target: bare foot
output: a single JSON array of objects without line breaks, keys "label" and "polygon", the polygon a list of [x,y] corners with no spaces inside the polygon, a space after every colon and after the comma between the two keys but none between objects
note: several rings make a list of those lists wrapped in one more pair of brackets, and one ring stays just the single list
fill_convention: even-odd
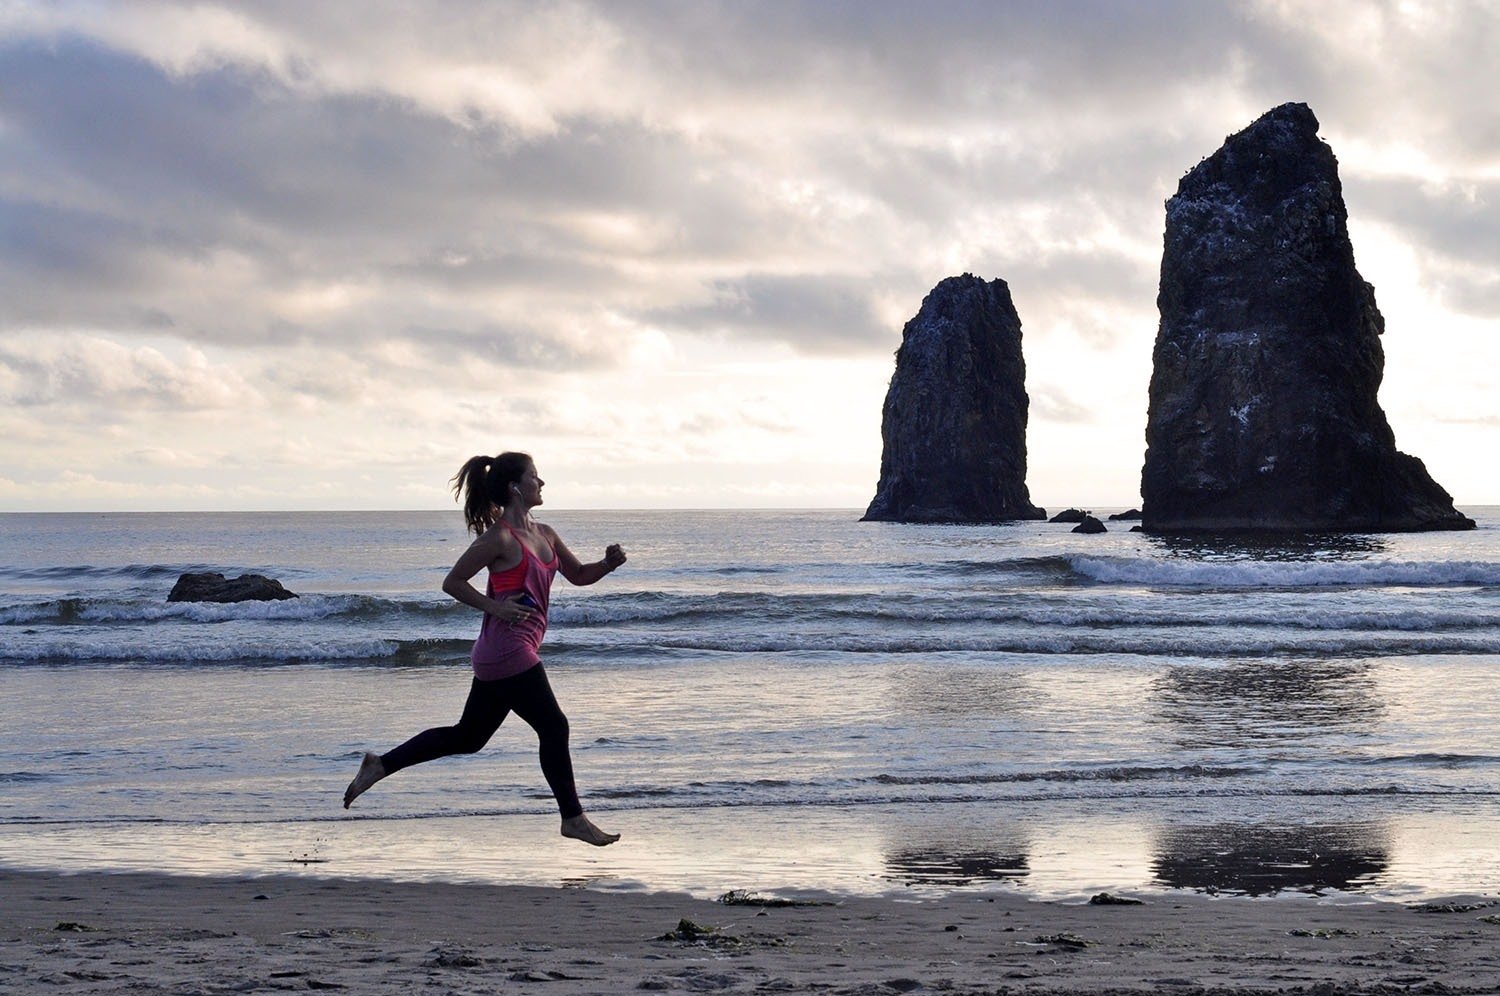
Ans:
[{"label": "bare foot", "polygon": [[371,752],[365,752],[359,771],[346,789],[343,800],[344,809],[348,809],[353,801],[387,774],[378,755]]},{"label": "bare foot", "polygon": [[621,835],[617,833],[606,833],[592,823],[586,815],[581,814],[575,817],[564,819],[561,825],[561,834],[566,837],[580,840],[593,845],[602,847],[620,840]]}]

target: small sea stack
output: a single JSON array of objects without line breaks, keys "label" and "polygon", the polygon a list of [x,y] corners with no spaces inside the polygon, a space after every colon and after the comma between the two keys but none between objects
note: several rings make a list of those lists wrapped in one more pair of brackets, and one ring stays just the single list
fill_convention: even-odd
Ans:
[{"label": "small sea stack", "polygon": [[1474,528],[1419,460],[1396,450],[1394,436],[1376,396],[1383,375],[1382,320],[1372,287],[1356,270],[1336,158],[1317,134],[1318,121],[1306,104],[1288,103],[1266,113],[1187,174],[1168,203],[1158,302],[1161,320],[1154,350],[1142,488],[1142,523],[1146,532],[1277,531],[1406,531]]},{"label": "small sea stack", "polygon": [[1026,432],[1029,403],[1021,345],[1021,324],[1004,280],[987,281],[967,273],[940,281],[923,301],[917,314],[906,324],[883,410],[881,472],[876,494],[863,518],[867,521],[976,523],[1045,518],[1044,510],[1031,504],[1026,483]]}]

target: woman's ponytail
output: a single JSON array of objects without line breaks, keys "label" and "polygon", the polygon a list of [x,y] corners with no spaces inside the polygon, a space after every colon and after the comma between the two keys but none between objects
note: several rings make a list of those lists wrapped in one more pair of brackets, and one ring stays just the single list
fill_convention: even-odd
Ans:
[{"label": "woman's ponytail", "polygon": [[500,509],[505,506],[511,485],[517,484],[533,462],[529,455],[517,452],[507,452],[493,458],[477,454],[466,461],[452,480],[455,500],[462,500],[464,518],[468,529],[480,535],[496,523]]},{"label": "woman's ponytail", "polygon": [[493,503],[489,495],[485,479],[492,462],[488,456],[476,455],[465,462],[451,481],[456,500],[462,500],[464,518],[468,529],[478,534],[492,526],[494,519]]}]

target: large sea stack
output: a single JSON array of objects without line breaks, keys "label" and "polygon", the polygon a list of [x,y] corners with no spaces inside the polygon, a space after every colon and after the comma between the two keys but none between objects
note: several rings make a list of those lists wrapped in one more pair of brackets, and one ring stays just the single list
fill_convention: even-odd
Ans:
[{"label": "large sea stack", "polygon": [[1160,324],[1155,346],[1142,485],[1144,529],[1149,532],[1264,531],[1399,531],[1474,528],[1417,459],[1396,451],[1393,433],[1375,397],[1383,375],[1382,320],[1372,288],[1356,271],[1335,156],[1317,136],[1318,122],[1307,105],[1290,102],[1265,114],[1186,175],[1168,203],[1159,295]]},{"label": "large sea stack", "polygon": [[882,413],[883,450],[878,488],[864,520],[910,522],[987,522],[1044,518],[1045,512],[1031,504],[1025,482],[1028,397],[1025,391],[1020,322],[1004,280],[986,281],[968,274],[944,279],[926,296],[916,316],[907,323]]}]

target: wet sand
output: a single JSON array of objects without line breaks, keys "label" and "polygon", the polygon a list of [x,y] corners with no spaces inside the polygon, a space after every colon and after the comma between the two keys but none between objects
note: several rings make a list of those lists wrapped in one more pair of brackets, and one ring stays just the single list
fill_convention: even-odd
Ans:
[{"label": "wet sand", "polygon": [[937,991],[955,993],[1167,992],[1472,993],[1500,991],[1500,903],[1475,897],[1431,904],[1332,904],[1303,897],[1267,900],[1152,894],[1141,906],[1042,903],[1015,896],[962,894],[922,901],[854,897],[801,906],[733,905],[671,893],[294,878],[235,879],[123,874],[61,875],[0,870],[0,990],[12,993],[215,993],[333,989],[362,993],[435,992],[615,993],[628,991],[893,993]]}]

